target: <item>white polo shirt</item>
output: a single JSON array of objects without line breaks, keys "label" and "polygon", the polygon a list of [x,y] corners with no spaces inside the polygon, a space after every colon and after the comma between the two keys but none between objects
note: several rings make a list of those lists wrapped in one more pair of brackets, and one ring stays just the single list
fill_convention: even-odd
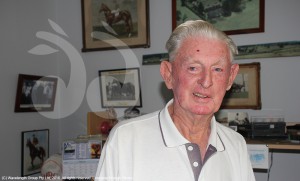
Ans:
[{"label": "white polo shirt", "polygon": [[96,175],[96,180],[102,181],[111,180],[126,181],[130,180],[137,181],[230,181],[254,181],[255,179],[249,158],[245,141],[243,137],[231,129],[220,124],[213,118],[211,122],[211,134],[209,138],[209,144],[203,163],[202,163],[199,149],[197,145],[190,142],[182,136],[175,126],[171,118],[167,108],[172,102],[171,100],[163,110],[146,115],[130,120],[121,122],[114,127],[110,134],[102,151]]}]

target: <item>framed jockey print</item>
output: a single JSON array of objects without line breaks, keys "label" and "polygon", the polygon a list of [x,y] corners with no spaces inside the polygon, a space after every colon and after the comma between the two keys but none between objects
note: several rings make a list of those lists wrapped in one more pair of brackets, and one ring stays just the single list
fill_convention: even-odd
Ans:
[{"label": "framed jockey print", "polygon": [[22,156],[21,175],[22,177],[32,175],[40,172],[43,164],[45,160],[49,157],[49,129],[42,129],[44,130],[40,130],[24,131],[22,133],[22,151],[21,158]]},{"label": "framed jockey print", "polygon": [[82,52],[126,48],[137,48],[141,47],[146,48],[150,46],[149,35],[149,16],[148,0],[81,0],[82,10],[82,21],[83,43]]}]

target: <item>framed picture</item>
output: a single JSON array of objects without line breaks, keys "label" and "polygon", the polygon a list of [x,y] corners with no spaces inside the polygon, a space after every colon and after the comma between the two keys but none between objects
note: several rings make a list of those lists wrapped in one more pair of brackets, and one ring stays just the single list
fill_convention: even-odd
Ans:
[{"label": "framed picture", "polygon": [[21,176],[26,176],[38,173],[40,172],[44,161],[48,158],[49,158],[49,129],[42,129],[44,130],[40,130],[24,131],[22,133],[22,161]]},{"label": "framed picture", "polygon": [[46,77],[34,75],[31,75],[19,74],[18,79],[17,91],[16,95],[15,108],[15,112],[25,112],[48,111],[53,111],[55,102],[56,91],[57,85],[57,78],[51,77]]},{"label": "framed picture", "polygon": [[90,51],[114,49],[123,48],[135,48],[142,47],[146,48],[150,46],[149,35],[149,15],[148,0],[132,0],[128,1],[120,0],[81,0],[82,6],[82,13],[83,41],[83,45],[82,52]]},{"label": "framed picture", "polygon": [[139,68],[130,68],[128,69],[103,70],[99,71],[100,82],[101,96],[102,107],[141,107],[142,103],[140,83],[140,75]]},{"label": "framed picture", "polygon": [[261,105],[260,84],[260,63],[252,63],[248,64],[242,64],[238,65],[240,66],[238,74],[234,81],[234,82],[231,88],[226,94],[222,103],[221,108],[224,109],[261,109]]},{"label": "framed picture", "polygon": [[280,42],[268,43],[260,44],[246,45],[238,46],[238,50],[239,54],[234,56],[235,60],[246,59],[268,58],[277,57],[285,57],[296,56],[300,56],[300,41],[288,41],[286,42]]},{"label": "framed picture", "polygon": [[264,32],[264,14],[265,0],[221,0],[223,1],[215,0],[210,1],[204,0],[172,0],[172,23],[173,29],[182,23],[188,20],[192,20],[201,19],[205,20],[213,24],[214,26],[223,31],[228,35]]}]

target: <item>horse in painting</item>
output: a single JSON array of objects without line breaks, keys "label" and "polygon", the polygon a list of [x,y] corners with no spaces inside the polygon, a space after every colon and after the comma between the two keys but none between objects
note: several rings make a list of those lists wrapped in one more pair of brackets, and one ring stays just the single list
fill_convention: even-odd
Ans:
[{"label": "horse in painting", "polygon": [[129,11],[125,10],[121,10],[116,13],[112,12],[112,11],[106,4],[102,3],[100,7],[99,13],[104,13],[106,19],[106,23],[111,27],[115,24],[121,21],[123,21],[125,25],[125,30],[127,34],[128,37],[130,37],[133,29],[131,13]]}]

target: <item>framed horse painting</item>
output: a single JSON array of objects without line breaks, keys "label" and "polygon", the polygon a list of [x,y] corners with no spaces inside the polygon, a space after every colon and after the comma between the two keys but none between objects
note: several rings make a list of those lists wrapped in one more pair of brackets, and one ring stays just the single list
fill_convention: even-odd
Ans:
[{"label": "framed horse painting", "polygon": [[82,52],[114,49],[125,48],[135,48],[142,47],[146,48],[150,46],[149,35],[148,0],[81,0],[82,8],[82,21],[83,41],[83,45]]},{"label": "framed horse painting", "polygon": [[129,108],[138,107],[142,107],[142,102],[140,78],[140,68],[129,68],[127,69],[101,70],[99,72],[100,85],[101,99],[102,107],[107,108],[118,107]]},{"label": "framed horse painting", "polygon": [[40,130],[24,131],[22,133],[22,161],[21,176],[27,176],[39,173],[44,162],[49,156],[49,129],[42,129],[44,130]]}]

